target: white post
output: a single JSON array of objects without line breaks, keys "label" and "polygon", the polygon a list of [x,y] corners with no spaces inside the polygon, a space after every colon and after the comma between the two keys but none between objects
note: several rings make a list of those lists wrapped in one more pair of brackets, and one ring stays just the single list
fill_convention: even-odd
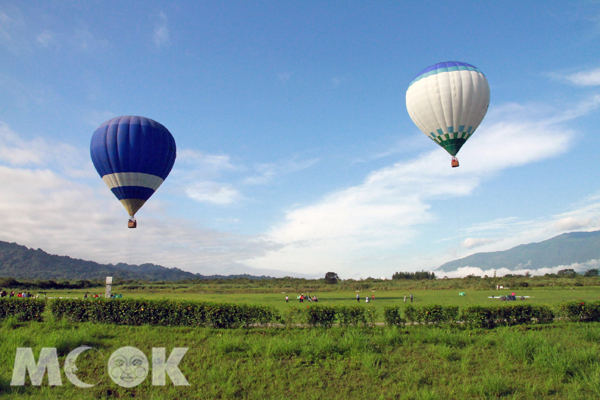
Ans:
[{"label": "white post", "polygon": [[106,277],[106,283],[105,298],[110,298],[111,296],[112,278],[113,277]]}]

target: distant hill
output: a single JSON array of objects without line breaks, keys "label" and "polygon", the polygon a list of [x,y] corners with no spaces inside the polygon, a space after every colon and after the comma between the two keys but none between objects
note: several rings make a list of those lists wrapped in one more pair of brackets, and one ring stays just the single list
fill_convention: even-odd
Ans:
[{"label": "distant hill", "polygon": [[267,279],[271,277],[246,275],[214,275],[206,276],[189,272],[176,268],[168,268],[158,265],[151,264],[133,265],[121,263],[115,265],[111,264],[104,264],[63,256],[49,254],[40,249],[34,250],[18,244],[0,241],[0,277],[11,277],[19,279],[46,280],[50,279],[85,280],[103,279],[108,276],[130,280],[173,281],[192,279],[221,279],[234,278]]},{"label": "distant hill", "polygon": [[481,268],[483,270],[506,268],[510,270],[530,269],[534,270],[542,268],[581,263],[600,258],[600,231],[592,232],[578,232],[566,233],[541,242],[517,246],[511,249],[497,252],[477,253],[470,256],[443,264],[437,271],[453,271],[466,266]]}]

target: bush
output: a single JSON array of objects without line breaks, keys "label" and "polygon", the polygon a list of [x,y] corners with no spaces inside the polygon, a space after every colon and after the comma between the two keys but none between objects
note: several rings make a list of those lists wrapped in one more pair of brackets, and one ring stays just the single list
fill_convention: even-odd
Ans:
[{"label": "bush", "polygon": [[558,306],[560,314],[565,318],[572,321],[600,321],[600,301],[569,301],[560,304]]},{"label": "bush", "polygon": [[384,319],[386,324],[391,326],[395,325],[396,326],[403,325],[407,322],[401,315],[400,308],[397,306],[386,306],[383,310]]},{"label": "bush", "polygon": [[483,328],[492,328],[496,325],[495,322],[496,318],[495,309],[498,307],[488,307],[478,306],[469,306],[462,310],[461,319],[466,324],[472,327]]},{"label": "bush", "polygon": [[42,317],[46,305],[44,301],[30,298],[0,298],[0,320],[11,317],[15,317],[19,321],[36,321],[41,322],[43,318]]},{"label": "bush", "polygon": [[306,322],[312,326],[331,327],[335,320],[336,316],[336,306],[320,306],[313,306],[311,307],[307,306],[306,311]]},{"label": "bush", "polygon": [[543,323],[552,321],[554,318],[554,312],[547,306],[541,305],[519,304],[521,305],[497,306],[470,306],[463,309],[461,319],[467,324],[473,327],[484,328],[492,328],[498,325],[515,325],[535,323]]},{"label": "bush", "polygon": [[358,306],[337,306],[336,308],[337,320],[341,326],[356,326],[360,324],[365,325],[367,324],[367,318],[365,314],[365,308]]},{"label": "bush", "polygon": [[96,299],[90,300],[68,299],[58,299],[50,302],[50,309],[55,318],[64,318],[72,322],[84,322],[103,323],[121,325],[150,325],[173,326],[210,326],[218,328],[234,328],[259,324],[265,324],[275,320],[278,316],[277,312],[269,307],[258,305],[180,301],[170,300],[138,300],[130,299],[124,300]]},{"label": "bush", "polygon": [[415,307],[411,305],[407,305],[405,309],[405,319],[414,323],[426,323],[424,324],[434,323],[453,322],[457,320],[458,316],[458,306],[450,306],[432,305],[419,307]]}]

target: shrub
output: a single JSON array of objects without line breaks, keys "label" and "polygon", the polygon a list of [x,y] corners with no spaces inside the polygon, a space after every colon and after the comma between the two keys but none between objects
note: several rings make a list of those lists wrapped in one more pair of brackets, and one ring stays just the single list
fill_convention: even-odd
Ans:
[{"label": "shrub", "polygon": [[122,300],[96,299],[90,300],[68,299],[58,299],[50,302],[50,309],[55,318],[64,318],[72,322],[89,322],[122,325],[142,325],[181,326],[212,326],[218,328],[233,328],[258,324],[265,324],[276,319],[278,315],[276,311],[269,307],[257,305],[199,302],[167,300],[138,300],[132,299]]},{"label": "shrub", "polygon": [[377,320],[378,312],[376,308],[374,307],[370,307],[365,309],[365,314],[366,314],[369,325],[374,326]]},{"label": "shrub", "polygon": [[559,313],[565,318],[572,321],[600,321],[600,301],[567,301],[558,305]]},{"label": "shrub", "polygon": [[316,306],[307,306],[306,311],[306,321],[309,325],[313,326],[330,327],[334,323],[336,315],[336,307],[332,306],[325,306],[320,305]]},{"label": "shrub", "polygon": [[29,298],[0,298],[0,320],[11,317],[15,317],[19,321],[42,321],[42,315],[45,309],[45,301]]},{"label": "shrub", "polygon": [[407,321],[413,323],[418,323],[420,322],[419,317],[420,319],[420,315],[415,307],[409,304],[405,307],[404,314]]},{"label": "shrub", "polygon": [[367,318],[364,307],[356,306],[337,306],[336,311],[338,323],[342,326],[356,326],[360,324],[367,325]]},{"label": "shrub", "polygon": [[405,324],[406,320],[401,316],[400,308],[397,306],[386,306],[383,310],[384,319],[386,324],[391,326],[393,325],[397,326]]},{"label": "shrub", "polygon": [[451,306],[431,305],[419,307],[415,307],[411,305],[407,305],[405,309],[405,314],[406,320],[415,323],[434,323],[453,322],[457,320],[458,316],[458,306]]},{"label": "shrub", "polygon": [[519,304],[520,305],[498,306],[470,306],[463,309],[461,319],[467,324],[474,327],[485,328],[492,328],[497,325],[514,325],[536,323],[544,323],[554,320],[554,314],[548,306],[541,305]]},{"label": "shrub", "polygon": [[494,311],[496,307],[484,307],[475,305],[473,306],[468,306],[462,310],[461,319],[466,324],[472,327],[483,328],[493,328],[496,324],[495,325],[496,316]]}]

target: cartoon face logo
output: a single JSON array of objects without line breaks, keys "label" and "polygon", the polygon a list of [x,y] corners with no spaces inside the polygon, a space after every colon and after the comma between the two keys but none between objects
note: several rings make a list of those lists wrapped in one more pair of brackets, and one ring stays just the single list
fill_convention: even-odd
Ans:
[{"label": "cartoon face logo", "polygon": [[108,369],[111,379],[117,384],[123,387],[131,388],[136,386],[143,382],[147,375],[149,370],[149,364],[147,359],[143,352],[133,347],[127,346],[116,350],[111,356],[108,362]]}]

